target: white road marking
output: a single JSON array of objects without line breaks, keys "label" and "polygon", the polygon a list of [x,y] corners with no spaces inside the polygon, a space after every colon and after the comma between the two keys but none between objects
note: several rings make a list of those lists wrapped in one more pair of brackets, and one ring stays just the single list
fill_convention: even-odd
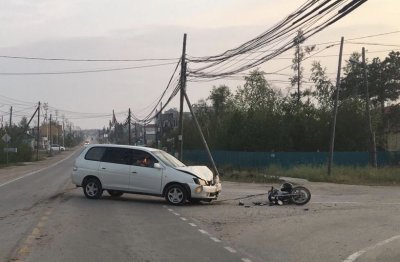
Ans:
[{"label": "white road marking", "polygon": [[167,208],[167,206],[163,205],[163,208]]},{"label": "white road marking", "polygon": [[353,202],[346,201],[342,202],[311,202],[314,204],[362,204],[362,202]]},{"label": "white road marking", "polygon": [[43,171],[47,169],[51,168],[59,164],[60,163],[69,159],[74,155],[75,155],[75,152],[68,156],[68,157],[57,162],[52,164],[53,165],[48,166],[43,168],[29,173],[22,176],[6,182],[2,184],[0,184],[0,187],[2,187],[9,184],[19,180],[30,176]]},{"label": "white road marking", "polygon": [[372,246],[368,247],[353,254],[346,258],[343,262],[354,262],[359,257],[365,253],[372,250],[376,248],[384,245],[396,240],[400,239],[400,235],[396,235],[398,236],[395,236],[386,240],[380,242]]},{"label": "white road marking", "polygon": [[173,212],[175,210],[171,209],[168,209],[168,211]]},{"label": "white road marking", "polygon": [[199,233],[200,231],[203,235],[204,234],[208,235],[208,232],[204,230],[200,229],[199,228]]},{"label": "white road marking", "polygon": [[188,220],[184,217],[180,217],[181,220],[185,221]]},{"label": "white road marking", "polygon": [[240,259],[244,262],[253,262],[251,261],[252,260],[245,258]]},{"label": "white road marking", "polygon": [[234,249],[228,246],[224,247],[225,249],[232,253],[236,253],[237,251]]},{"label": "white road marking", "polygon": [[175,212],[173,212],[174,215],[179,216],[180,216],[180,214]]},{"label": "white road marking", "polygon": [[221,242],[221,240],[218,240],[220,239],[213,237],[211,237],[209,238],[215,242]]},{"label": "white road marking", "polygon": [[197,227],[197,225],[193,223],[189,223],[189,225],[191,225],[193,227]]}]

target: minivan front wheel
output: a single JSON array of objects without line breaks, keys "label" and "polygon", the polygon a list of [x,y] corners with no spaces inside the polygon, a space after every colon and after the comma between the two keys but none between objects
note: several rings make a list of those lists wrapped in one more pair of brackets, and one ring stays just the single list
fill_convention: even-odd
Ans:
[{"label": "minivan front wheel", "polygon": [[97,179],[92,178],[87,180],[83,187],[83,190],[86,197],[90,199],[99,199],[101,196],[103,192],[101,182]]},{"label": "minivan front wheel", "polygon": [[185,203],[187,198],[187,193],[184,187],[178,184],[173,184],[167,188],[165,195],[167,202],[173,205],[181,205]]}]

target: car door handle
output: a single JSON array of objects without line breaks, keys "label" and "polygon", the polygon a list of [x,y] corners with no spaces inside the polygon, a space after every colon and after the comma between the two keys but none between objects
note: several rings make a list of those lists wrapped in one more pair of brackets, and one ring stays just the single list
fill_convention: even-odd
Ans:
[{"label": "car door handle", "polygon": [[138,173],[136,171],[132,171],[133,175],[134,174]]},{"label": "car door handle", "polygon": [[106,168],[105,167],[101,167],[101,169],[105,170]]}]

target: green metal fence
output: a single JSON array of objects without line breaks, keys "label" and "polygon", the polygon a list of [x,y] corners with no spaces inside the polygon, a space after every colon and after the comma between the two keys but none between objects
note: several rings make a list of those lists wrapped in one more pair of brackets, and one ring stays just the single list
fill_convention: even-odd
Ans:
[{"label": "green metal fence", "polygon": [[[271,165],[276,165],[287,168],[297,165],[308,165],[317,166],[326,165],[329,153],[327,152],[251,152],[229,151],[212,151],[212,154],[217,166],[226,166],[252,168],[267,167]],[[364,166],[368,165],[368,160],[369,156],[368,152],[334,152],[334,164],[344,166]],[[209,162],[206,151],[200,150],[185,150],[183,154],[184,161],[197,164],[208,165]],[[378,165],[381,166],[398,165],[400,162],[400,152],[377,152],[377,157]]]}]

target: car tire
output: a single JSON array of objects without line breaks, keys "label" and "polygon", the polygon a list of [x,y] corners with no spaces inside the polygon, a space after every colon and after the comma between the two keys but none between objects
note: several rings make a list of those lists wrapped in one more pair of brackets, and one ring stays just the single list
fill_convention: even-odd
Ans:
[{"label": "car tire", "polygon": [[174,205],[181,205],[185,203],[187,199],[187,196],[188,194],[186,190],[182,185],[178,184],[169,185],[165,192],[165,198],[168,203]]},{"label": "car tire", "polygon": [[115,190],[107,190],[108,194],[113,197],[119,197],[123,195],[123,192]]},{"label": "car tire", "polygon": [[90,178],[84,183],[83,188],[84,193],[87,198],[92,199],[99,199],[102,195],[103,191],[101,183],[98,179],[94,178]]}]

